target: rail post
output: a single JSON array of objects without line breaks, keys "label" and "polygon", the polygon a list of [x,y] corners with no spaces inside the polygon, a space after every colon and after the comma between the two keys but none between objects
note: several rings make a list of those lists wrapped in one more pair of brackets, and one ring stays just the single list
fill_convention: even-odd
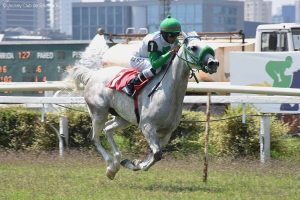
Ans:
[{"label": "rail post", "polygon": [[260,138],[260,159],[261,163],[264,163],[270,160],[270,116],[268,115],[262,115],[261,118]]},{"label": "rail post", "polygon": [[58,136],[59,142],[59,153],[60,157],[63,157],[64,147],[64,139],[67,146],[68,144],[68,121],[67,117],[63,116],[60,116],[59,123],[59,132]]},{"label": "rail post", "polygon": [[210,123],[210,112],[211,96],[211,92],[207,93],[207,97],[206,112],[206,121],[205,134],[205,138],[204,155],[204,160],[203,177],[203,182],[207,183],[208,173],[208,155],[209,141]]}]

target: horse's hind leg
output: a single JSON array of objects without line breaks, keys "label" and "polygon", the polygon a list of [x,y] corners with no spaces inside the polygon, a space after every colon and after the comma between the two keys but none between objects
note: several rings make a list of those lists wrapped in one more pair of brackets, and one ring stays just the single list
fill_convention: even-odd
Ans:
[{"label": "horse's hind leg", "polygon": [[120,168],[120,164],[121,154],[115,141],[113,137],[114,130],[115,131],[119,129],[124,128],[130,124],[125,120],[119,117],[114,117],[113,119],[107,122],[106,122],[105,126],[104,131],[110,144],[112,148],[113,156],[113,161],[107,169],[107,176],[111,178],[112,177],[114,177],[117,172],[118,172]]}]

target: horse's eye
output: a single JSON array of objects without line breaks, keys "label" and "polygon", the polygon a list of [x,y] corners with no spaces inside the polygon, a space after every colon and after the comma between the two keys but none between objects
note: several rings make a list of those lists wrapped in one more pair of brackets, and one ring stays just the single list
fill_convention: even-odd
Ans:
[{"label": "horse's eye", "polygon": [[192,46],[191,49],[194,53],[195,52],[198,50],[198,47],[196,46]]}]

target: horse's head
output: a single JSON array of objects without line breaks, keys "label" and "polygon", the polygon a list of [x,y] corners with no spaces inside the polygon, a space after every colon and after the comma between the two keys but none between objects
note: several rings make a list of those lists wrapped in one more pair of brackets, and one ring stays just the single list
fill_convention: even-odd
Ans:
[{"label": "horse's head", "polygon": [[202,43],[200,38],[195,31],[187,34],[183,32],[182,31],[183,39],[184,37],[181,54],[179,57],[187,62],[187,65],[191,68],[193,68],[204,71],[205,73],[209,73],[211,74],[216,72],[219,65],[219,61],[215,59],[215,54],[214,50],[210,47]]}]

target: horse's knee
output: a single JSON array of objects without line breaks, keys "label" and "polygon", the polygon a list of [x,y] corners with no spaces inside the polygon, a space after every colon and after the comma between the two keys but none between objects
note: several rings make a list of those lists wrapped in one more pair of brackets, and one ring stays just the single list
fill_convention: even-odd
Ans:
[{"label": "horse's knee", "polygon": [[119,152],[115,152],[113,155],[117,163],[118,162],[119,163],[121,159],[121,153]]},{"label": "horse's knee", "polygon": [[154,154],[154,159],[155,161],[159,161],[163,158],[162,157],[163,154],[161,150],[155,153]]}]

